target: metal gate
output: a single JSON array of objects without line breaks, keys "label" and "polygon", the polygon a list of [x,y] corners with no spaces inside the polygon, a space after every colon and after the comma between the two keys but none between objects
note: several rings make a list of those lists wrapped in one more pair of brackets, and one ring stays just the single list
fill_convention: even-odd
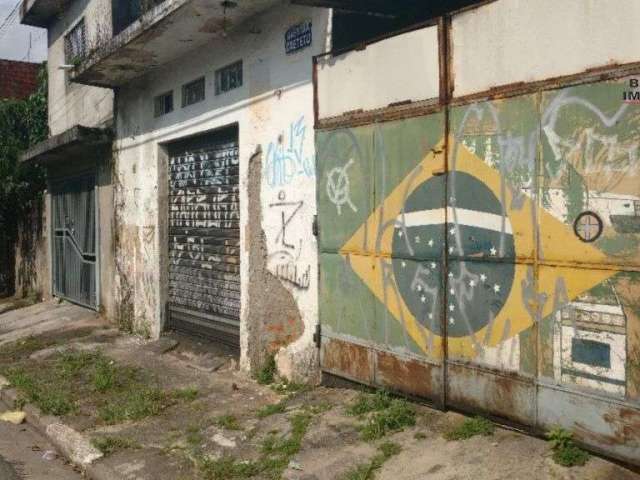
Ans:
[{"label": "metal gate", "polygon": [[53,232],[52,246],[53,256],[53,289],[54,295],[91,308],[97,308],[97,247],[95,175],[79,176],[52,184],[51,189],[52,200]]},{"label": "metal gate", "polygon": [[610,455],[638,463],[640,437],[633,425],[640,425],[640,177],[638,155],[640,109],[624,103],[622,93],[630,82],[624,78],[529,93],[509,98],[444,107],[439,111],[401,120],[317,130],[320,281],[321,362],[324,372],[428,398],[441,406],[488,413],[544,431],[558,425],[572,430],[579,440]]},{"label": "metal gate", "polygon": [[214,338],[222,342],[235,346],[239,345],[240,290],[239,223],[239,167],[237,129],[233,128],[205,136],[180,142],[169,146],[169,291],[168,314],[170,327]]}]

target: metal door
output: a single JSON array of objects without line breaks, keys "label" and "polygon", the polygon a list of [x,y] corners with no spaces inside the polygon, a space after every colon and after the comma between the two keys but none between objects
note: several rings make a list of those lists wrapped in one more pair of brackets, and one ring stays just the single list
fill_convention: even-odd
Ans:
[{"label": "metal door", "polygon": [[91,308],[97,308],[97,247],[95,176],[91,175],[81,177],[77,177],[53,184],[51,188],[53,235],[52,243],[53,259],[53,289],[54,295]]},{"label": "metal door", "polygon": [[169,291],[168,314],[170,327],[203,335],[234,346],[239,346],[239,323],[240,307],[239,206],[238,189],[239,167],[237,129],[233,128],[220,132],[174,144],[169,147]]}]

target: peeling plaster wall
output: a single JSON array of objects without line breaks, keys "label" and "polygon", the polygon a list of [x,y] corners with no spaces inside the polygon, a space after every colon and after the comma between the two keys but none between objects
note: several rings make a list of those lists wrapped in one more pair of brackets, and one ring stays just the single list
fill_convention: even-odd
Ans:
[{"label": "peeling plaster wall", "polygon": [[[194,51],[188,56],[161,68],[120,90],[117,99],[117,132],[115,169],[116,241],[116,302],[121,305],[121,322],[132,324],[134,330],[147,332],[155,338],[161,333],[165,319],[167,253],[166,158],[165,145],[173,141],[235,124],[239,127],[240,170],[241,322],[241,363],[244,369],[258,368],[270,352],[276,353],[280,372],[297,380],[317,378],[317,354],[313,339],[317,318],[317,244],[312,232],[313,217],[316,213],[313,117],[312,55],[326,51],[329,10],[289,6],[281,6],[241,25],[228,38]],[[215,70],[242,58],[244,82],[243,87],[215,96]],[[292,26],[308,20],[313,22],[313,45],[292,55],[285,55],[285,32]],[[181,86],[203,75],[206,79],[206,100],[181,109]],[[170,90],[174,93],[174,111],[160,118],[154,118],[153,97]],[[166,42],[176,41],[167,32]]]},{"label": "peeling plaster wall", "polygon": [[59,134],[76,125],[94,127],[110,124],[113,117],[113,94],[111,90],[72,83],[68,79],[68,73],[58,67],[65,64],[64,41],[65,35],[84,17],[88,52],[106,39],[111,37],[111,0],[76,0],[61,12],[48,31],[48,44],[49,106],[49,124],[51,135]]}]

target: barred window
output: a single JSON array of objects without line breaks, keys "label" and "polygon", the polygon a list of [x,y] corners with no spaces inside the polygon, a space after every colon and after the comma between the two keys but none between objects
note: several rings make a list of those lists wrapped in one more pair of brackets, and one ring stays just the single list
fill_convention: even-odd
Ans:
[{"label": "barred window", "polygon": [[182,108],[199,102],[205,100],[205,79],[206,78],[202,77],[185,85],[182,88]]},{"label": "barred window", "polygon": [[86,31],[84,19],[81,19],[67,34],[64,39],[65,57],[65,62],[69,64],[75,64],[82,60],[86,55]]},{"label": "barred window", "polygon": [[154,98],[154,116],[159,117],[167,114],[173,111],[174,107],[173,100],[173,93],[174,92],[170,91],[163,94],[159,95]]},{"label": "barred window", "polygon": [[243,65],[241,60],[232,64],[219,69],[215,72],[216,84],[216,95],[241,87],[243,83]]}]

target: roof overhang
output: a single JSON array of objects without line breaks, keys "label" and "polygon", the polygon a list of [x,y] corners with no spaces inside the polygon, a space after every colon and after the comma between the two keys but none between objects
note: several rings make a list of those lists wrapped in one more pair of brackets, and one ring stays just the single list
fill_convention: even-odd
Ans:
[{"label": "roof overhang", "polygon": [[112,39],[89,54],[86,60],[70,73],[72,81],[84,84],[110,88],[121,86],[136,78],[146,74],[156,68],[182,56],[202,45],[211,44],[215,49],[215,39],[226,36],[257,14],[271,7],[282,3],[282,0],[264,0],[236,1],[234,7],[229,7],[227,2],[216,0],[166,0],[147,12]]},{"label": "roof overhang", "polygon": [[37,144],[26,152],[20,157],[20,161],[25,162],[36,162],[43,165],[49,164],[63,160],[69,161],[77,158],[87,158],[87,154],[95,153],[96,149],[108,148],[111,144],[113,139],[113,135],[111,130],[106,128],[90,128],[77,125],[60,134],[51,137]]},{"label": "roof overhang", "polygon": [[66,7],[70,0],[22,0],[20,8],[20,20],[22,24],[38,27],[47,28],[52,19],[60,13]]}]

